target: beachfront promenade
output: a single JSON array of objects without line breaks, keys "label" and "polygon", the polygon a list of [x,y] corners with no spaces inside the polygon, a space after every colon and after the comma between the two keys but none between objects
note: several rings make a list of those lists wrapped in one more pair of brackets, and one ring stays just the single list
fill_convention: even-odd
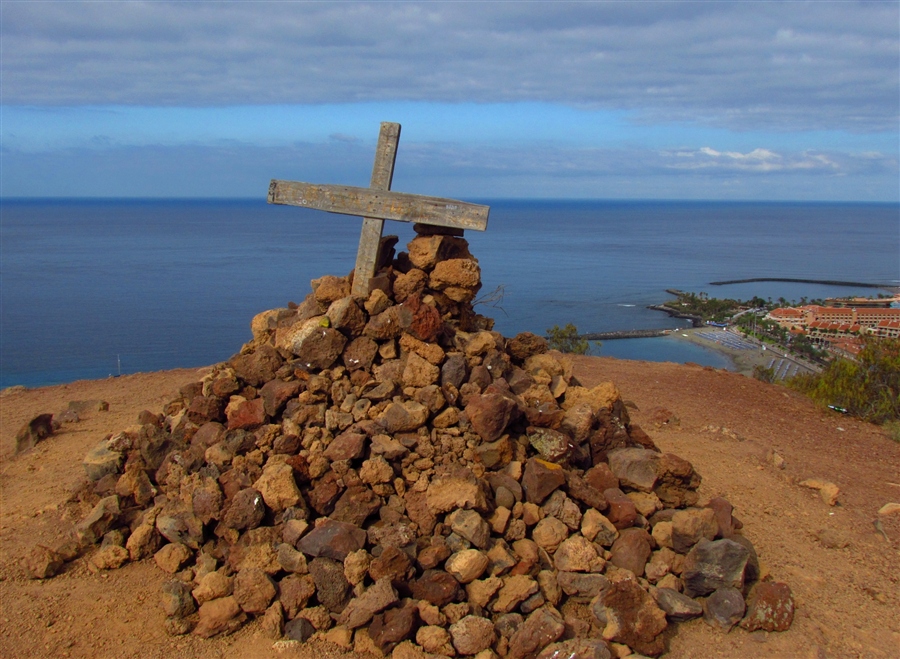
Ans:
[{"label": "beachfront promenade", "polygon": [[779,347],[764,344],[752,337],[746,337],[731,329],[703,329],[687,330],[688,338],[692,336],[708,345],[713,343],[715,348],[728,354],[741,372],[752,372],[757,365],[774,370],[776,380],[782,380],[801,373],[819,372],[820,366],[789,353]]}]

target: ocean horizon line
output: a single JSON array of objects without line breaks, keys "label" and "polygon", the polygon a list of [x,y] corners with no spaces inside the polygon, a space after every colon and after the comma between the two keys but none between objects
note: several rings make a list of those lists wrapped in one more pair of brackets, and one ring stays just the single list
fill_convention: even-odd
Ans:
[{"label": "ocean horizon line", "polygon": [[[739,199],[626,197],[628,198],[600,197],[494,197],[474,196],[466,198],[476,201],[544,203],[651,203],[739,205],[824,205],[828,206],[855,205],[900,206],[900,200],[852,200],[786,199]],[[73,196],[69,195],[33,196],[8,196],[0,195],[0,203],[7,202],[165,202],[265,202],[265,193],[258,196],[242,196],[238,197],[218,196]]]}]

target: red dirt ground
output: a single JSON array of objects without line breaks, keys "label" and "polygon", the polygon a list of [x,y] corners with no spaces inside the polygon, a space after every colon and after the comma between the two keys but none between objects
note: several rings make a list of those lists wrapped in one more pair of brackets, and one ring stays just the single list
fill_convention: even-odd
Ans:
[{"label": "red dirt ground", "polygon": [[[669,657],[684,659],[801,657],[805,659],[861,657],[900,658],[900,514],[879,518],[887,539],[874,526],[881,505],[900,500],[900,447],[878,428],[819,408],[798,394],[733,373],[694,366],[588,357],[577,359],[576,374],[585,385],[612,380],[630,403],[631,420],[641,425],[664,451],[676,453],[692,462],[703,477],[701,500],[721,495],[731,501],[759,555],[765,572],[792,587],[797,608],[793,628],[783,633],[718,632],[699,620],[680,625],[669,637]],[[3,393],[0,408],[0,657],[197,657],[357,657],[323,641],[277,649],[261,634],[258,620],[233,636],[205,641],[191,636],[175,638],[165,635],[158,598],[165,576],[150,560],[98,575],[88,570],[84,558],[73,562],[61,575],[46,581],[29,580],[20,559],[35,543],[51,543],[70,530],[75,513],[62,503],[83,475],[80,463],[85,453],[105,435],[133,424],[142,408],[156,412],[201,371],[186,369]],[[70,400],[108,400],[109,412],[93,412],[25,453],[14,457],[15,432],[38,413],[60,413]],[[831,481],[841,488],[837,506],[827,506],[815,492],[797,484],[810,477]],[[783,470],[772,465],[772,451],[784,458]]]}]

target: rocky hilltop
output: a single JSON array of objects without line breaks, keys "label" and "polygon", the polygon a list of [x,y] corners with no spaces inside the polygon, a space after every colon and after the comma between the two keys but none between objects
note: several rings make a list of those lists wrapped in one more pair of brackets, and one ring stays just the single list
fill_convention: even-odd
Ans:
[{"label": "rocky hilltop", "polygon": [[700,615],[716,627],[776,631],[790,627],[794,605],[788,585],[761,580],[757,555],[726,500],[717,497],[698,508],[699,476],[688,461],[659,451],[650,437],[629,419],[627,408],[613,382],[584,388],[573,375],[571,360],[531,333],[505,339],[471,305],[481,285],[479,265],[461,236],[416,226],[417,235],[397,257],[387,240],[382,266],[365,300],[350,296],[352,276],[317,278],[303,303],[261,313],[252,320],[253,338],[238,354],[180,392],[161,412],[144,411],[135,425],[105,438],[83,462],[89,480],[78,494],[93,510],[76,525],[77,540],[35,550],[28,563],[34,577],[49,578],[66,562],[89,551],[92,568],[103,571],[151,557],[172,578],[162,587],[167,632],[208,637],[233,632],[256,616],[273,638],[306,641],[315,634],[360,652],[414,656],[592,657],[655,656],[665,652],[665,628]]}]

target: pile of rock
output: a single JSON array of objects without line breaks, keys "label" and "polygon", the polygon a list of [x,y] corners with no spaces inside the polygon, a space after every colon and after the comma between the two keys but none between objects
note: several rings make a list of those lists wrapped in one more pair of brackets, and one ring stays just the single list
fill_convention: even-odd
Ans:
[{"label": "pile of rock", "polygon": [[[304,641],[316,633],[346,647],[378,653],[527,657],[659,655],[668,623],[703,616],[723,628],[786,630],[793,614],[789,588],[760,581],[758,561],[727,501],[716,499],[698,508],[699,477],[685,459],[659,452],[645,432],[629,421],[626,407],[612,382],[585,389],[572,375],[572,362],[532,333],[505,340],[471,305],[481,283],[479,266],[462,237],[419,228],[406,253],[388,256],[366,300],[350,296],[352,277],[322,277],[302,304],[261,313],[252,320],[253,339],[236,355],[187,388],[159,414],[143,412],[137,425],[102,441],[85,459],[94,509],[76,528],[82,545],[101,543],[87,559],[96,570],[152,557],[172,578],[162,590],[168,631],[209,636],[232,632],[257,615],[271,635]],[[65,560],[76,552],[43,550],[36,563]]]}]

